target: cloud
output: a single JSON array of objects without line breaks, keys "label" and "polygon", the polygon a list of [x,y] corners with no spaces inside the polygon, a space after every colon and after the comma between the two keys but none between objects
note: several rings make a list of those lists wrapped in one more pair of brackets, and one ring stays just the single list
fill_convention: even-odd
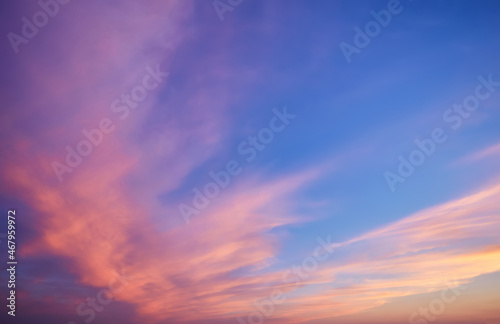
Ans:
[{"label": "cloud", "polygon": [[497,143],[490,146],[480,150],[472,153],[459,160],[457,163],[462,164],[466,163],[467,164],[490,158],[500,154],[500,143]]},{"label": "cloud", "polygon": [[357,313],[383,304],[398,298],[442,289],[445,280],[453,280],[458,284],[466,284],[479,275],[500,271],[500,267],[497,261],[500,256],[500,241],[497,234],[500,227],[498,196],[500,192],[500,184],[481,190],[463,198],[420,211],[401,220],[347,241],[334,244],[334,248],[337,252],[337,261],[318,270],[311,279],[314,293],[298,294],[286,311],[287,317],[304,319],[323,318]]},{"label": "cloud", "polygon": [[[48,42],[39,53],[23,51],[25,63],[19,71],[22,87],[29,95],[18,101],[6,113],[2,123],[3,142],[11,153],[2,163],[2,180],[6,188],[33,210],[33,216],[24,220],[37,233],[19,248],[18,254],[27,261],[47,257],[69,260],[62,265],[80,287],[106,287],[115,274],[123,269],[133,277],[128,286],[113,296],[115,300],[135,306],[142,322],[168,319],[183,320],[227,316],[227,309],[245,309],[248,301],[260,294],[262,284],[279,279],[274,275],[255,275],[269,264],[279,248],[279,239],[267,232],[274,227],[299,221],[289,213],[290,202],[287,196],[318,174],[317,170],[270,181],[248,178],[227,193],[227,197],[187,226],[158,226],[158,215],[163,215],[166,223],[175,218],[184,225],[178,211],[174,215],[157,197],[176,190],[197,167],[215,155],[228,134],[225,116],[230,103],[243,94],[232,94],[232,86],[224,87],[229,79],[244,83],[252,79],[252,75],[226,66],[228,60],[218,56],[212,71],[200,74],[199,66],[190,67],[192,61],[177,57],[174,62],[182,67],[173,67],[171,50],[191,46],[182,27],[192,2],[155,2],[148,6],[140,6],[131,1],[119,7],[107,3],[90,5],[60,17],[67,20],[67,29],[38,40]],[[181,70],[171,76],[186,81],[166,82],[122,122],[109,109],[111,102],[142,80],[145,66],[161,63],[163,70]],[[105,117],[112,118],[116,129],[60,184],[51,167],[52,161],[64,161],[66,145],[75,146],[82,137],[81,130],[97,127],[98,121]],[[151,150],[157,143],[157,133],[169,138],[170,147],[166,154]],[[34,289],[22,290],[26,300],[38,301]],[[78,304],[81,291],[74,291],[63,298]],[[39,275],[34,281],[50,285],[46,276]],[[46,298],[47,304],[58,304],[58,299]],[[94,42],[79,42],[77,35]],[[66,316],[67,307],[59,314]],[[247,276],[236,275],[242,270]]]},{"label": "cloud", "polygon": [[[281,282],[284,269],[276,269],[283,237],[272,229],[309,220],[295,214],[296,197],[309,183],[322,175],[330,164],[267,179],[251,174],[238,180],[186,227],[178,212],[176,203],[164,202],[158,197],[174,193],[195,177],[199,167],[222,152],[222,145],[229,142],[229,106],[247,94],[234,88],[253,83],[258,73],[231,65],[231,55],[206,53],[198,62],[181,54],[195,52],[188,20],[194,9],[191,1],[153,1],[147,7],[132,1],[123,1],[119,7],[110,1],[80,6],[76,3],[58,16],[68,28],[46,29],[36,40],[40,46],[30,42],[22,53],[23,63],[16,62],[9,72],[16,75],[1,124],[2,144],[8,153],[1,162],[2,193],[14,195],[32,208],[34,215],[22,221],[37,232],[17,251],[22,259],[57,258],[71,261],[60,264],[81,287],[105,287],[114,274],[124,269],[132,278],[126,288],[113,297],[134,309],[139,322],[221,320],[254,310],[253,301],[269,296],[272,290],[279,287],[290,294],[288,300],[273,317],[292,323],[360,312],[394,299],[441,288],[443,274],[447,273],[459,283],[465,283],[482,274],[498,271],[499,243],[498,195],[500,186],[486,188],[464,198],[424,210],[399,221],[334,246],[337,256],[323,265],[298,287]],[[50,166],[52,161],[64,159],[64,146],[76,144],[82,138],[81,129],[97,126],[96,122],[112,113],[109,108],[112,101],[141,81],[145,66],[158,63],[166,70],[175,71],[167,81],[123,121],[114,119],[118,129],[60,184]],[[204,40],[199,47],[221,46],[234,31],[226,30],[215,40]],[[38,301],[33,288],[25,288],[22,299]],[[68,292],[66,299],[77,302],[81,292]],[[50,284],[44,275],[34,281]],[[47,303],[56,304],[61,301],[46,297]]]}]

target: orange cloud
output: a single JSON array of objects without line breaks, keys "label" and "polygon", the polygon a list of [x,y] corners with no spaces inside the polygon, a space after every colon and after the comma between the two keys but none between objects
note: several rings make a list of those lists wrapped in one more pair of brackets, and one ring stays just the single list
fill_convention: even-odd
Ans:
[{"label": "orange cloud", "polygon": [[[458,285],[468,283],[478,276],[499,271],[500,241],[497,233],[500,229],[500,205],[497,198],[500,193],[499,184],[458,200],[424,210],[394,223],[342,243],[333,244],[333,248],[343,257],[331,264],[324,266],[314,273],[311,279],[315,293],[299,293],[290,303],[286,315],[299,320],[327,318],[361,312],[384,304],[401,297],[425,293],[442,289],[445,280],[454,280]],[[312,288],[300,288],[304,291]]]}]

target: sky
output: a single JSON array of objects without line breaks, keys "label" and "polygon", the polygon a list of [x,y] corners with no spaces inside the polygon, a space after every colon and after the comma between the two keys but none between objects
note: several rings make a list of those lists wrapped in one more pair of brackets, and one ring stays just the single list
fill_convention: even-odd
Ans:
[{"label": "sky", "polygon": [[131,1],[25,0],[0,3],[1,100],[0,244],[4,270],[12,268],[8,256],[15,255],[15,270],[0,273],[1,323],[101,324],[233,323],[388,324],[397,323],[500,324],[500,129],[500,37],[500,2],[492,0],[467,1],[393,0],[388,1],[306,0],[169,0]]}]

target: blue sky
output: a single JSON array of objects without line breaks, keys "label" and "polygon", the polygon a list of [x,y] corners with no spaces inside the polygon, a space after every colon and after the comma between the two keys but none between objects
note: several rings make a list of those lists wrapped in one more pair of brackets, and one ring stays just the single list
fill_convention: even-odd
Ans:
[{"label": "blue sky", "polygon": [[[120,321],[124,323],[237,323],[239,318],[247,322],[254,313],[268,323],[377,323],[402,323],[446,286],[441,277],[447,274],[457,286],[469,288],[439,316],[442,323],[455,323],[458,319],[478,324],[499,319],[495,309],[500,297],[487,286],[498,285],[498,211],[500,138],[499,121],[500,75],[498,1],[329,1],[325,0],[235,1],[220,17],[213,1],[193,0],[152,1],[148,4],[126,1],[51,3],[59,8],[32,38],[23,34],[24,16],[29,20],[43,7],[34,2],[2,4],[0,26],[6,36],[2,46],[2,145],[1,204],[5,210],[15,207],[20,215],[18,257],[25,265],[18,270],[20,323],[38,318],[51,323]],[[398,176],[399,156],[408,160],[418,147],[415,142],[429,140],[438,128],[446,138],[407,178],[391,187],[386,180],[386,171]],[[340,44],[355,45],[356,28],[363,30],[374,18],[372,13],[395,7],[400,9],[369,43],[347,59]],[[91,310],[85,300],[103,289],[110,289],[114,301],[90,319],[74,310],[79,306]],[[230,177],[211,199],[204,189],[213,181],[210,172],[227,172],[229,161],[236,161],[243,171]],[[239,145],[267,131],[273,137],[250,163]],[[457,103],[480,96],[484,95],[475,111],[450,112],[463,123],[458,127],[443,115]],[[314,255],[318,266],[296,285],[286,281],[286,273],[295,266],[304,268]],[[258,309],[254,302],[268,298],[276,290],[287,296],[284,304],[274,304],[271,316]],[[132,277],[121,292],[112,292],[108,285],[125,269]],[[324,262],[315,253],[318,248],[333,251]],[[82,160],[74,165],[68,162],[68,148]],[[285,123],[279,116],[287,112],[295,116]],[[27,42],[11,43],[12,32]],[[128,107],[121,94],[129,95],[134,102]],[[90,130],[97,134],[92,140],[83,134]],[[473,303],[480,298],[481,312]],[[85,144],[92,152],[83,155]],[[194,189],[205,197],[197,198]]]}]

